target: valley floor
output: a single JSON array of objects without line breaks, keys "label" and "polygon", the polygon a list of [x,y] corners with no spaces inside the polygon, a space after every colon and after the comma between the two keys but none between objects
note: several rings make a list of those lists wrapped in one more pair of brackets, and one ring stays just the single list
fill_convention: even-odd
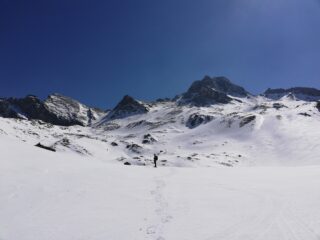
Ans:
[{"label": "valley floor", "polygon": [[0,240],[83,240],[130,239],[219,240],[240,239],[251,240],[286,240],[293,239],[313,240],[320,239],[320,166],[297,167],[189,168],[165,167],[159,168],[117,165],[60,153],[53,153],[1,137],[0,180]]}]

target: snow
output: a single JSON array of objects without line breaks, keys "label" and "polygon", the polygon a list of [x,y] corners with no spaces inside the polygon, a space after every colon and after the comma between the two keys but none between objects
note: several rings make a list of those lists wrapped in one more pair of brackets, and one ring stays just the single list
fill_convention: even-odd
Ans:
[{"label": "snow", "polygon": [[[229,240],[246,239],[263,240],[320,239],[320,165],[319,126],[320,114],[313,102],[298,101],[286,98],[275,101],[260,96],[225,105],[215,105],[209,108],[177,106],[171,102],[150,104],[150,112],[112,121],[120,128],[110,131],[104,130],[107,125],[88,127],[75,126],[69,127],[54,126],[43,122],[0,118],[0,240],[58,240],[152,239],[161,240],[172,239]],[[186,126],[187,118],[193,114],[201,114],[213,117],[211,121],[191,129]],[[142,144],[144,134],[150,134],[158,143]],[[152,153],[160,153],[158,168],[152,168]],[[55,147],[57,151],[53,152],[33,146],[39,142],[46,146]],[[140,153],[130,151],[129,144],[141,145]],[[240,123],[249,115],[256,118],[240,128]],[[132,165],[126,167],[123,163],[129,161]],[[118,146],[112,146],[111,142],[116,142]]]},{"label": "snow", "polygon": [[49,152],[1,135],[0,140],[1,151],[0,178],[0,240],[87,239],[97,240],[102,239],[268,239],[320,239],[320,190],[320,166],[280,167],[195,168],[162,167],[158,168],[116,165],[71,154]]}]

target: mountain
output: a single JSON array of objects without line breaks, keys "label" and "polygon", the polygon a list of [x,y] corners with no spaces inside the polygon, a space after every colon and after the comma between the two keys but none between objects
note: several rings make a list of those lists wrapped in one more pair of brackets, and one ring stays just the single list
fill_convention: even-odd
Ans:
[{"label": "mountain", "polygon": [[302,100],[307,101],[313,101],[320,100],[320,90],[314,88],[300,87],[293,87],[295,88],[283,89],[282,88],[272,89],[270,88],[265,91],[263,95],[268,98],[272,99],[277,100],[283,97],[288,97],[292,99]]},{"label": "mountain", "polygon": [[148,112],[149,110],[147,104],[143,104],[145,103],[139,101],[128,95],[127,95],[123,97],[123,98],[116,106],[116,107],[109,112],[102,121],[112,120],[116,119],[123,118],[138,114],[143,114]]},{"label": "mountain", "polygon": [[90,108],[71,98],[63,96],[59,94],[52,94],[44,101],[42,101],[34,95],[29,95],[24,98],[4,98],[0,99],[0,116],[8,118],[35,119],[41,120],[48,123],[65,126],[78,125],[85,126],[89,125],[105,114],[103,111],[96,108]]},{"label": "mountain", "polygon": [[[161,165],[168,166],[227,166],[272,164],[277,163],[292,165],[307,164],[316,164],[320,158],[320,153],[316,150],[319,139],[320,103],[311,99],[305,100],[298,99],[299,94],[316,96],[319,90],[302,88],[294,88],[290,90],[267,90],[265,96],[253,96],[243,88],[222,77],[205,77],[201,80],[193,82],[188,90],[173,100],[163,99],[152,102],[144,102],[127,95],[111,110],[106,112],[89,107],[71,98],[57,94],[52,94],[44,102],[32,95],[20,99],[14,98],[4,98],[0,100],[0,115],[5,118],[0,118],[0,134],[19,139],[29,144],[47,147],[58,152],[69,152],[96,159],[105,159],[107,154],[109,160],[117,162],[121,164],[125,162],[136,165],[147,165],[151,163],[150,157],[155,153],[161,153]],[[270,94],[279,94],[287,94],[280,98],[272,99]]]},{"label": "mountain", "polygon": [[[44,102],[32,95],[21,99],[7,98],[0,100],[0,139],[0,226],[6,226],[0,230],[0,239],[29,240],[57,239],[61,240],[80,239],[100,240],[105,239],[234,239],[258,239],[262,240],[295,239],[319,240],[320,230],[320,146],[320,101],[301,100],[291,93],[275,100],[260,95],[253,96],[223,78],[207,78],[207,80],[194,82],[187,92],[174,99],[161,99],[151,102],[145,102],[126,96],[110,111],[103,112],[86,106],[73,99],[57,94],[50,95]],[[153,168],[153,154],[158,154],[158,168]]]},{"label": "mountain", "polygon": [[69,97],[64,96],[59,94],[53,94],[48,96],[48,98],[44,101],[44,105],[48,112],[56,117],[53,122],[57,122],[59,125],[63,125],[67,126],[72,125],[77,125],[86,126],[91,124],[97,120],[106,113],[98,108],[91,108]]},{"label": "mountain", "polygon": [[234,99],[231,97],[246,97],[250,95],[245,89],[239,86],[234,84],[228,79],[224,77],[216,77],[210,78],[209,76],[205,76],[202,80],[195,81],[190,87],[186,93],[182,94],[182,97],[178,100],[182,104],[189,104],[197,106],[206,106],[219,103],[225,104],[230,102]]}]

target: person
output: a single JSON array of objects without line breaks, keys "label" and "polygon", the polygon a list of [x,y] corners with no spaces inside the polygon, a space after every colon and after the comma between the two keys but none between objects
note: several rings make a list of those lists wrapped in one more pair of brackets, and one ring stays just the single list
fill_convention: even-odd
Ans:
[{"label": "person", "polygon": [[157,168],[157,163],[158,157],[155,153],[154,155],[154,167]]}]

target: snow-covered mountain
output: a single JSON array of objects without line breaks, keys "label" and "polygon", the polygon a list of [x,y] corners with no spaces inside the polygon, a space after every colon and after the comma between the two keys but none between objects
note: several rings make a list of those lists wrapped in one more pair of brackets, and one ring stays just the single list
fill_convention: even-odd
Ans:
[{"label": "snow-covered mountain", "polygon": [[[295,88],[287,90],[273,90],[269,89],[262,95],[254,96],[243,88],[234,84],[225,77],[217,77],[211,78],[207,76],[203,79],[194,82],[186,92],[173,99],[150,102],[139,101],[129,96],[125,96],[111,111],[106,112],[86,106],[73,99],[56,94],[50,95],[44,102],[31,95],[21,99],[9,98],[0,100],[0,134],[5,135],[10,138],[17,138],[29,145],[40,144],[54,149],[60,152],[68,152],[102,160],[138,165],[151,165],[153,153],[160,153],[160,161],[163,166],[209,166],[286,165],[304,165],[320,163],[320,153],[318,145],[320,133],[319,125],[320,115],[320,104],[317,97],[320,90],[303,88]],[[304,94],[302,99],[299,94]]]},{"label": "snow-covered mountain", "polygon": [[[56,94],[49,96],[44,102],[31,95],[21,99],[9,98],[0,100],[0,240],[46,240],[50,239],[69,240],[85,239],[96,240],[112,239],[163,240],[167,239],[232,240],[248,239],[275,240],[303,239],[320,240],[320,193],[319,189],[320,181],[320,103],[313,93],[304,93],[304,98],[299,98],[297,92],[290,91],[276,97],[267,94],[254,96],[225,78],[207,78],[197,81],[185,92],[172,99],[162,99],[152,102],[143,102],[126,95],[112,110],[104,112],[84,105],[73,99]],[[158,169],[153,168],[153,153],[159,153]]]}]

